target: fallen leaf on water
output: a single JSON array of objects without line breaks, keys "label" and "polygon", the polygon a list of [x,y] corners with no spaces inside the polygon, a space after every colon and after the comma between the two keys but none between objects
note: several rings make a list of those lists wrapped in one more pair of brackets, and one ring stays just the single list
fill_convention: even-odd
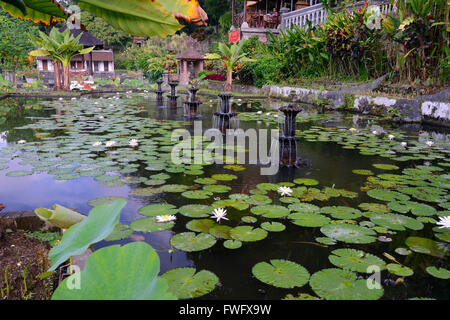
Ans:
[{"label": "fallen leaf on water", "polygon": [[6,207],[4,205],[0,203],[0,211],[4,209]]}]

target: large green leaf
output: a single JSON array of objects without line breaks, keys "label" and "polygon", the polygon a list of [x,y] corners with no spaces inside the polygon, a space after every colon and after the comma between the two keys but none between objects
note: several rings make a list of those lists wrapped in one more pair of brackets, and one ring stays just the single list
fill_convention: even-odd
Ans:
[{"label": "large green leaf", "polygon": [[279,259],[271,259],[270,263],[264,262],[257,263],[252,269],[253,275],[259,280],[267,284],[282,288],[288,288],[301,287],[308,282],[310,275],[308,271],[303,266],[291,261]]},{"label": "large green leaf", "polygon": [[111,0],[107,1],[97,0],[80,0],[79,3],[80,8],[90,12],[96,16],[102,18],[108,23],[116,29],[121,30],[129,34],[141,36],[156,36],[165,37],[174,33],[182,28],[182,27],[172,13],[164,8],[161,0],[130,0],[125,2],[121,0]]},{"label": "large green leaf", "polygon": [[119,221],[121,209],[125,206],[126,201],[122,199],[118,199],[113,202],[104,204],[93,208],[90,212],[87,218],[69,228],[64,234],[59,245],[51,249],[49,256],[52,262],[52,265],[49,271],[55,270],[59,265],[67,260],[71,256],[82,254],[90,245],[98,242],[110,235]]},{"label": "large green leaf", "polygon": [[63,7],[54,0],[24,0],[23,2],[26,7],[26,15],[20,6],[16,6],[12,1],[0,1],[0,4],[6,12],[8,12],[11,16],[43,25],[48,26],[52,26],[56,24],[65,20],[68,16]]},{"label": "large green leaf", "polygon": [[[168,291],[169,288],[167,280],[157,277],[159,272],[160,264],[159,257],[153,248],[144,242],[135,242],[122,246],[116,245],[103,248],[95,252],[88,257],[85,268],[80,275],[76,273],[64,280],[56,290],[52,297],[53,300],[172,300],[177,298]],[[80,285],[79,289],[69,286],[76,283],[78,276]]]},{"label": "large green leaf", "polygon": [[169,291],[174,295],[180,299],[196,298],[207,294],[213,290],[219,281],[218,277],[210,271],[204,270],[197,273],[195,268],[177,268],[168,271],[160,277],[168,281]]}]

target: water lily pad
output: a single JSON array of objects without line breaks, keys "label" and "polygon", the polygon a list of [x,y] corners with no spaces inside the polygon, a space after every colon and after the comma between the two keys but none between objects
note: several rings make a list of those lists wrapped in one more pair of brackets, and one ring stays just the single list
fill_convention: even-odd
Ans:
[{"label": "water lily pad", "polygon": [[399,247],[400,248],[396,248],[395,251],[398,254],[406,256],[407,255],[409,255],[413,252],[405,248]]},{"label": "water lily pad", "polygon": [[391,211],[389,207],[383,204],[375,203],[362,203],[357,206],[363,210],[375,213],[386,213]]},{"label": "water lily pad", "polygon": [[293,182],[300,185],[304,185],[309,186],[318,185],[319,183],[320,182],[314,179],[302,178],[298,178],[293,181]]},{"label": "water lily pad", "polygon": [[252,216],[245,216],[241,218],[241,221],[248,223],[253,223],[257,222],[257,218],[256,218]]},{"label": "water lily pad", "polygon": [[201,233],[197,235],[193,232],[185,232],[174,235],[171,239],[171,242],[174,247],[179,250],[189,252],[200,251],[205,250],[212,247],[216,242],[216,238],[209,234]]},{"label": "water lily pad", "polygon": [[267,237],[268,233],[264,230],[259,228],[254,228],[251,226],[239,226],[234,228],[230,231],[230,235],[233,239],[238,240],[242,242],[252,242],[261,240]]},{"label": "water lily pad", "polygon": [[374,167],[378,169],[385,170],[396,170],[400,169],[399,167],[394,165],[388,164],[373,164]]},{"label": "water lily pad", "polygon": [[286,228],[284,224],[277,222],[265,222],[261,224],[261,228],[262,228],[267,231],[272,232],[280,232],[285,230]]},{"label": "water lily pad", "polygon": [[162,215],[173,215],[177,213],[178,211],[174,205],[170,204],[153,204],[142,207],[137,211],[142,215],[150,217],[154,217]]},{"label": "water lily pad", "polygon": [[450,271],[444,268],[437,268],[434,266],[430,266],[426,268],[426,272],[433,276],[437,278],[446,280],[450,279]]},{"label": "water lily pad", "polygon": [[317,213],[294,213],[290,215],[289,214],[289,219],[292,219],[292,223],[303,227],[321,227],[329,223],[330,223],[331,219],[325,216],[321,215]]},{"label": "water lily pad", "polygon": [[104,239],[106,241],[113,241],[122,240],[128,238],[133,234],[133,230],[128,226],[121,223],[118,223],[115,227],[111,234]]},{"label": "water lily pad", "polygon": [[413,218],[404,215],[389,213],[384,214],[376,214],[370,216],[370,220],[374,223],[383,227],[393,230],[402,231],[406,228],[414,230],[419,230],[423,229],[424,225],[419,221]]},{"label": "water lily pad", "polygon": [[179,208],[179,211],[182,215],[193,218],[201,218],[208,217],[212,214],[213,210],[213,207],[206,205],[194,204],[190,204],[192,205],[186,205]]},{"label": "water lily pad", "polygon": [[231,207],[241,211],[247,209],[249,206],[250,205],[246,202],[242,200],[238,199],[227,199],[223,200],[219,200],[212,203],[212,205],[214,208],[218,208]]},{"label": "water lily pad", "polygon": [[205,185],[203,188],[204,190],[215,193],[225,193],[230,191],[231,189],[231,187],[223,185]]},{"label": "water lily pad", "polygon": [[328,224],[324,226],[320,229],[322,233],[328,237],[344,242],[349,243],[371,243],[377,240],[375,239],[376,232],[370,229],[363,227],[350,224],[343,223],[341,224]]},{"label": "water lily pad", "polygon": [[378,200],[387,201],[391,202],[392,201],[407,201],[410,199],[407,195],[397,192],[388,190],[374,189],[376,190],[371,190],[367,192],[369,196]]},{"label": "water lily pad", "polygon": [[193,181],[195,182],[195,183],[207,185],[211,185],[217,183],[217,180],[216,180],[212,178],[199,178]]},{"label": "water lily pad", "polygon": [[309,213],[318,212],[320,211],[320,207],[317,206],[312,204],[306,203],[295,203],[288,206],[288,207],[291,211],[295,211],[301,213]]},{"label": "water lily pad", "polygon": [[361,212],[357,209],[349,207],[341,206],[325,206],[327,207],[322,207],[320,211],[321,213],[330,214],[333,218],[340,219],[355,219],[361,217]]},{"label": "water lily pad", "polygon": [[163,185],[160,189],[165,192],[174,193],[178,193],[187,191],[189,188],[189,186],[178,184],[170,184],[166,185]]},{"label": "water lily pad", "polygon": [[210,177],[216,180],[223,181],[229,181],[239,178],[235,175],[229,174],[215,174]]},{"label": "water lily pad", "polygon": [[356,169],[351,171],[355,174],[362,175],[371,175],[375,174],[370,170],[360,169]]},{"label": "water lily pad", "polygon": [[290,211],[285,207],[277,205],[259,205],[254,207],[250,210],[253,214],[257,215],[261,215],[266,218],[280,218],[289,215]]},{"label": "water lily pad", "polygon": [[191,191],[186,191],[181,194],[184,197],[190,199],[206,199],[210,198],[213,194],[214,193],[204,190],[189,190]]},{"label": "water lily pad", "polygon": [[33,174],[33,171],[23,171],[20,170],[16,171],[11,171],[5,174],[5,176],[12,177],[21,177],[31,175]]},{"label": "water lily pad", "polygon": [[384,294],[384,290],[375,288],[369,289],[367,285],[367,281],[362,279],[358,281],[356,273],[351,271],[334,268],[319,270],[311,276],[310,284],[315,293],[319,296],[328,300],[377,300]]},{"label": "water lily pad", "polygon": [[210,229],[211,228],[217,225],[218,225],[214,220],[210,219],[195,219],[197,220],[193,220],[189,221],[186,225],[186,228],[192,231],[198,232],[209,233]]},{"label": "water lily pad", "polygon": [[336,244],[336,240],[331,238],[325,237],[318,237],[314,239],[316,240],[314,241],[316,241],[323,244],[328,245],[332,245]]},{"label": "water lily pad", "polygon": [[158,222],[156,217],[151,217],[147,218],[144,218],[138,219],[134,221],[130,224],[130,228],[135,231],[140,232],[158,232],[168,230],[174,227],[175,223],[173,221],[165,222]]},{"label": "water lily pad", "polygon": [[244,200],[246,202],[249,204],[257,206],[260,205],[272,204],[272,199],[267,196],[258,194],[255,194]]},{"label": "water lily pad", "polygon": [[105,197],[101,197],[93,199],[88,201],[88,205],[93,207],[107,203],[111,203],[118,199],[121,199],[126,200],[125,198],[116,196],[107,196]]},{"label": "water lily pad", "polygon": [[260,183],[256,185],[257,188],[261,190],[268,191],[277,191],[279,187],[279,185],[271,183]]},{"label": "water lily pad", "polygon": [[291,261],[279,259],[271,259],[270,263],[264,262],[257,263],[252,269],[253,275],[259,280],[270,285],[281,288],[288,288],[301,287],[307,283],[310,277],[309,273],[303,266]]},{"label": "water lily pad", "polygon": [[411,268],[395,263],[391,263],[386,265],[387,270],[391,273],[399,276],[404,277],[410,276],[414,274],[413,270]]},{"label": "water lily pad", "polygon": [[242,246],[242,242],[237,240],[226,240],[223,244],[225,248],[230,249],[237,249],[241,247]]},{"label": "water lily pad", "polygon": [[427,238],[411,236],[406,239],[405,243],[412,251],[429,255],[440,258],[444,258],[449,253],[441,246],[439,246],[438,242]]},{"label": "water lily pad", "polygon": [[217,238],[226,239],[231,239],[230,232],[232,228],[232,227],[225,225],[220,225],[216,224],[209,229],[209,233],[215,237]]},{"label": "water lily pad", "polygon": [[197,273],[195,268],[177,268],[168,271],[161,276],[161,278],[167,280],[169,287],[169,291],[179,299],[197,298],[205,295],[213,291],[219,280],[217,276],[211,272],[206,270],[203,270]]},{"label": "water lily pad", "polygon": [[336,266],[340,268],[363,273],[373,273],[368,268],[372,266],[377,266],[381,270],[385,269],[385,262],[381,259],[371,254],[365,252],[361,250],[351,249],[337,249],[332,251],[330,256],[328,257],[331,263]]}]

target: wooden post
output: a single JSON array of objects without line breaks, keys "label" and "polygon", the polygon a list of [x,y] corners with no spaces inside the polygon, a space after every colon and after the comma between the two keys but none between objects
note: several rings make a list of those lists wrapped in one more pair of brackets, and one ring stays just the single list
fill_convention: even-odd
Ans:
[{"label": "wooden post", "polygon": [[234,26],[235,20],[235,0],[232,0],[231,4],[232,8],[232,26]]},{"label": "wooden post", "polygon": [[247,22],[248,24],[247,19],[247,0],[244,0],[244,22]]}]

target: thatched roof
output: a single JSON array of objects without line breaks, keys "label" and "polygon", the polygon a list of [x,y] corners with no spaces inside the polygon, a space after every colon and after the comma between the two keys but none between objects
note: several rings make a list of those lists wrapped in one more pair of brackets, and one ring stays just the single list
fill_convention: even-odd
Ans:
[{"label": "thatched roof", "polygon": [[[79,43],[85,46],[86,47],[90,47],[95,46],[97,50],[98,49],[102,49],[104,46],[103,42],[88,32],[84,32],[80,29],[71,29],[71,33],[74,37],[78,37],[81,33],[83,33],[79,41]],[[60,32],[63,32],[67,27],[66,25],[59,29]]]}]

